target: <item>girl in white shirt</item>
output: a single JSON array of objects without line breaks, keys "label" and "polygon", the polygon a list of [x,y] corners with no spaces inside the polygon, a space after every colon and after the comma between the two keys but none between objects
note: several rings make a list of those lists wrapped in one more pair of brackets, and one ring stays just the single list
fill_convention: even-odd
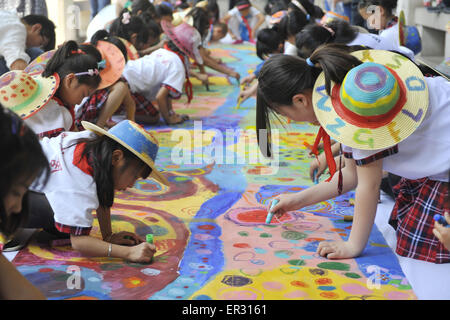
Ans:
[{"label": "girl in white shirt", "polygon": [[80,104],[83,98],[90,96],[96,90],[100,83],[101,79],[99,73],[97,60],[92,56],[80,50],[76,42],[72,41],[68,41],[58,49],[46,65],[41,77],[45,78],[56,75],[59,79],[59,85],[56,92],[47,104],[25,121],[40,137],[54,137],[64,131],[76,130],[74,123],[75,119],[74,112],[75,105]]},{"label": "girl in white shirt", "polygon": [[254,41],[257,32],[260,26],[264,23],[265,19],[263,14],[258,10],[252,6],[248,0],[243,0],[238,2],[234,8],[230,10],[227,14],[222,20],[223,22],[228,24],[228,29],[230,34],[232,38],[235,42],[250,41]]},{"label": "girl in white shirt", "polygon": [[[450,253],[433,234],[434,214],[444,214],[448,192],[448,172],[450,168],[450,118],[447,110],[450,103],[450,83],[442,77],[429,78],[423,76],[419,68],[407,58],[395,53],[379,50],[362,50],[349,55],[347,46],[332,44],[318,48],[307,60],[283,55],[276,55],[265,63],[260,73],[257,104],[257,130],[259,144],[266,146],[270,156],[270,137],[260,134],[260,129],[270,129],[269,112],[276,112],[295,121],[307,121],[321,126],[313,151],[317,154],[317,145],[322,137],[331,175],[329,179],[299,193],[279,196],[280,201],[271,211],[278,214],[299,209],[334,197],[356,188],[354,220],[349,240],[344,242],[324,241],[319,244],[317,253],[330,259],[343,259],[359,256],[365,247],[372,228],[377,207],[379,188],[383,170],[404,177],[395,188],[397,196],[390,223],[397,231],[397,254],[403,256],[435,263],[450,263]],[[330,136],[344,145],[345,167],[338,171],[330,149]]]},{"label": "girl in white shirt", "polygon": [[[31,212],[33,225],[27,225],[34,228],[52,225],[57,231],[70,237],[72,247],[84,255],[103,257],[114,257],[136,262],[149,263],[155,251],[155,246],[145,242],[142,236],[127,232],[113,233],[111,225],[111,208],[114,202],[115,191],[121,191],[133,186],[138,179],[150,177],[168,186],[168,181],[156,168],[154,163],[158,152],[158,142],[152,135],[137,124],[128,120],[123,120],[108,131],[88,122],[81,123],[87,131],[79,132],[65,132],[54,138],[45,138],[40,142],[50,165],[50,176],[46,185],[41,189],[44,194],[36,212]],[[90,236],[94,218],[93,213],[95,209],[103,239]]]},{"label": "girl in white shirt", "polygon": [[190,58],[194,59],[199,65],[204,64],[199,49],[201,45],[201,37],[197,30],[186,23],[183,23],[175,27],[163,20],[161,24],[165,33],[170,39],[164,46],[164,48],[157,50],[151,54],[134,61],[129,61],[126,66],[123,75],[130,85],[131,91],[142,94],[151,101],[156,100],[161,114],[168,125],[179,124],[189,119],[188,115],[181,115],[174,112],[172,106],[172,100],[180,98],[184,90],[188,98],[189,104],[193,97],[192,85],[189,79]]}]

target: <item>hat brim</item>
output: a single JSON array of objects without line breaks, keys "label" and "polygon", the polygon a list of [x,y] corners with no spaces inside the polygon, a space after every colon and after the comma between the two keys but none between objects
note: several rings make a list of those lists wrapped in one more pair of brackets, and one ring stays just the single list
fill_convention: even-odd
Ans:
[{"label": "hat brim", "polygon": [[119,143],[130,151],[151,168],[152,170],[150,177],[165,185],[169,186],[170,184],[166,178],[162,175],[156,167],[153,161],[147,157],[145,157],[140,153],[139,153],[130,146],[120,139],[112,134],[96,125],[86,121],[82,121],[81,123],[84,129],[91,131],[99,135],[104,135],[114,140]]},{"label": "hat brim", "polygon": [[136,60],[140,58],[138,51],[136,49],[130,42],[123,38],[119,37],[118,37],[124,44],[126,48],[128,61],[129,60]]},{"label": "hat brim", "polygon": [[59,86],[59,77],[56,73],[55,75],[44,79],[41,75],[31,77],[35,80],[39,87],[32,97],[31,97],[29,102],[26,104],[14,105],[16,106],[8,108],[18,115],[24,120],[32,116],[43,108],[51,99],[53,97]]},{"label": "hat brim", "polygon": [[[408,59],[398,54],[389,51],[377,50],[364,50],[351,53],[364,63],[369,61],[381,64],[393,69],[404,82],[406,89],[406,101],[400,112],[397,113],[389,123],[376,128],[359,127],[350,123],[338,115],[333,105],[332,98],[327,95],[325,88],[325,77],[323,71],[319,76],[315,84],[312,97],[314,109],[317,119],[326,132],[335,140],[355,149],[370,150],[377,150],[391,147],[406,139],[419,127],[427,112],[429,103],[428,88],[423,75],[417,66]],[[332,88],[337,84],[332,82]]]},{"label": "hat brim", "polygon": [[98,41],[96,48],[101,52],[102,58],[106,60],[106,67],[100,71],[101,82],[97,90],[103,89],[110,86],[119,80],[122,75],[125,65],[125,59],[122,52],[114,44],[104,41]]},{"label": "hat brim", "polygon": [[190,52],[181,42],[173,31],[174,27],[172,24],[163,20],[162,22],[161,20],[161,26],[163,30],[164,33],[168,36],[170,40],[174,42],[177,47],[185,54],[189,57],[196,61],[199,64],[203,64],[203,60],[200,53],[197,48],[193,48],[193,52]]},{"label": "hat brim", "polygon": [[56,51],[56,48],[55,50],[51,50],[43,53],[32,61],[24,70],[24,72],[25,72],[32,76],[36,76],[41,74],[44,72],[46,65],[48,62],[53,56]]}]

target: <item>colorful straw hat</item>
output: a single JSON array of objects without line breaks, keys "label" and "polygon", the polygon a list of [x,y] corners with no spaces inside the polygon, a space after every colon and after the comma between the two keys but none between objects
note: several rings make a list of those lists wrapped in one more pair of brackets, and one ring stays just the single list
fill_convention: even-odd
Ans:
[{"label": "colorful straw hat", "polygon": [[350,19],[346,16],[341,15],[337,13],[330,11],[329,11],[325,13],[321,20],[321,24],[324,25],[329,23],[334,20],[344,20],[342,21],[350,22]]},{"label": "colorful straw hat", "polygon": [[201,36],[195,28],[184,22],[179,25],[175,27],[170,23],[162,19],[161,25],[164,32],[175,44],[178,48],[191,58],[195,60],[199,64],[203,64],[203,60],[200,53],[199,48],[202,42]]},{"label": "colorful straw hat", "polygon": [[43,73],[45,69],[46,65],[56,51],[56,49],[45,52],[33,60],[24,70],[24,71],[32,76],[39,75]]},{"label": "colorful straw hat", "polygon": [[[122,52],[114,44],[104,41],[98,41],[97,45],[96,47],[101,54],[103,59],[106,61],[105,68],[100,70],[100,75],[102,80],[98,88],[98,90],[108,87],[115,83],[121,76],[126,63]],[[47,63],[53,56],[56,50],[52,50],[42,54],[30,63],[30,64],[23,70],[31,75],[40,75],[45,69]],[[91,43],[84,43],[89,45]]]},{"label": "colorful straw hat", "polygon": [[103,58],[106,62],[105,68],[100,71],[100,75],[102,80],[98,88],[98,89],[102,89],[110,86],[120,79],[126,63],[122,51],[118,47],[111,43],[106,41],[98,41],[96,47],[100,52]]},{"label": "colorful straw hat", "polygon": [[118,37],[124,44],[126,48],[128,61],[129,60],[136,60],[140,58],[139,54],[135,47],[130,42],[123,38],[119,37]]},{"label": "colorful straw hat", "polygon": [[400,45],[408,48],[413,51],[415,55],[419,54],[422,49],[422,45],[420,35],[417,27],[413,26],[407,26],[406,23],[405,15],[403,11],[401,11],[399,16],[398,23],[399,37],[399,41]]},{"label": "colorful straw hat", "polygon": [[282,19],[284,17],[287,15],[287,11],[286,10],[282,10],[277,12],[272,15],[271,16],[269,23],[273,25],[279,23]]},{"label": "colorful straw hat", "polygon": [[152,169],[150,176],[160,182],[166,185],[170,185],[168,181],[155,167],[155,161],[159,147],[158,142],[151,133],[147,131],[142,127],[134,122],[129,120],[123,120],[107,131],[89,122],[82,121],[82,125],[85,129],[93,132],[99,135],[105,135],[119,143],[134,154]]},{"label": "colorful straw hat", "polygon": [[23,71],[15,70],[4,74],[0,78],[0,101],[4,107],[11,109],[23,119],[27,119],[46,105],[51,98],[52,98],[59,86],[59,78],[57,75],[46,78],[39,76],[32,76]]},{"label": "colorful straw hat", "polygon": [[380,50],[365,50],[351,53],[364,63],[349,71],[341,85],[332,82],[331,91],[331,97],[327,95],[325,88],[325,77],[323,72],[318,78],[313,91],[313,103],[316,116],[322,127],[332,138],[350,147],[365,150],[375,150],[387,148],[396,145],[414,132],[422,122],[427,112],[429,102],[428,95],[428,90],[424,77],[418,67],[408,59],[396,53]]}]

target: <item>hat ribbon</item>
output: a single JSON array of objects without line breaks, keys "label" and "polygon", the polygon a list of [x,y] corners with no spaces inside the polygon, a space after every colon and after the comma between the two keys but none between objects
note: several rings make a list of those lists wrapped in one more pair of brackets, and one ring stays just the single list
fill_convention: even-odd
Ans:
[{"label": "hat ribbon", "polygon": [[76,76],[88,75],[90,76],[99,75],[99,70],[97,69],[90,69],[86,72],[82,72],[73,74]]},{"label": "hat ribbon", "polygon": [[[331,146],[330,137],[321,126],[317,135],[315,142],[310,153],[315,155],[318,162],[320,163],[318,159],[319,154],[318,150],[318,146],[321,139],[323,142],[325,155],[330,174],[330,177],[325,182],[330,182],[336,172],[336,164],[331,150]],[[341,168],[341,164],[340,162],[338,188],[339,194],[341,194],[343,185]]]}]

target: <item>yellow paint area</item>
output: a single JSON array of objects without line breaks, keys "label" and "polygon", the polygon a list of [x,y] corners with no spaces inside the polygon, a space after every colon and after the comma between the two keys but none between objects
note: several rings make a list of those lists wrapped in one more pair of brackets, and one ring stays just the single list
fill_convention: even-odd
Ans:
[{"label": "yellow paint area", "polygon": [[306,267],[298,267],[290,265],[283,265],[278,268],[269,270],[256,269],[242,270],[228,270],[220,273],[211,281],[189,298],[194,300],[197,296],[205,295],[215,300],[283,300],[287,299],[308,300],[374,300],[397,299],[416,299],[410,290],[401,290],[392,285],[381,285],[377,287],[369,287],[364,276],[357,280],[330,270]]}]

